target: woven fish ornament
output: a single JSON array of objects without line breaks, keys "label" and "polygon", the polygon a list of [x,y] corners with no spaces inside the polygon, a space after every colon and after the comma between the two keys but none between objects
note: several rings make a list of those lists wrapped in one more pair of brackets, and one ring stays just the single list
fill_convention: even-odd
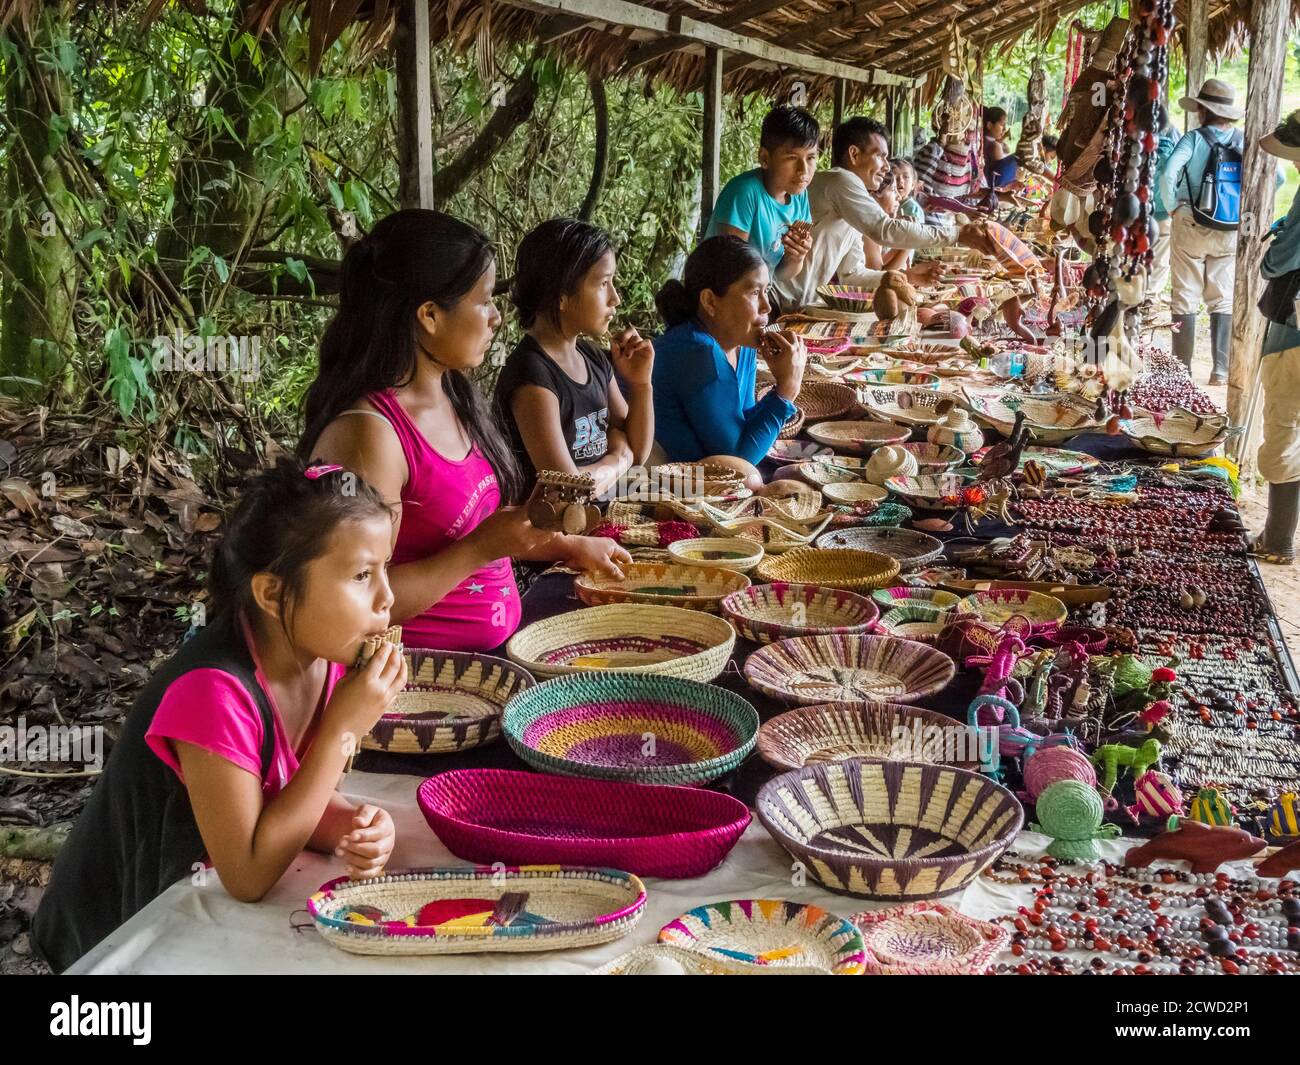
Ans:
[{"label": "woven fish ornament", "polygon": [[1024,463],[1021,472],[1027,484],[1037,487],[1045,483],[1047,476],[1047,472],[1044,466],[1035,460],[1029,460]]},{"label": "woven fish ornament", "polygon": [[1135,783],[1136,804],[1134,810],[1142,816],[1157,817],[1163,820],[1172,815],[1183,815],[1184,798],[1168,775],[1152,769],[1142,775]]},{"label": "woven fish ornament", "polygon": [[1274,804],[1270,816],[1270,832],[1275,837],[1300,837],[1300,795],[1294,792],[1288,792],[1281,795]]},{"label": "woven fish ornament", "polygon": [[984,223],[985,229],[999,261],[1011,272],[1026,274],[1042,270],[1041,263],[1027,244],[1001,223],[990,221]]},{"label": "woven fish ornament", "polygon": [[1234,823],[1233,813],[1231,807],[1218,788],[1206,787],[1199,790],[1190,805],[1189,818],[1200,823],[1213,826],[1226,826]]}]

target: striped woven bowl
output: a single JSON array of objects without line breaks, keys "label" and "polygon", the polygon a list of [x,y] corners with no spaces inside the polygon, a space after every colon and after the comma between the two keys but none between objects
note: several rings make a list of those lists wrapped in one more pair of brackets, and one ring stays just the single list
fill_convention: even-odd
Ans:
[{"label": "striped woven bowl", "polygon": [[964,889],[1013,842],[1023,823],[1023,808],[1010,791],[979,774],[949,766],[855,760],[813,764],[776,777],[761,788],[756,803],[758,818],[771,835],[824,886],[834,892],[868,898],[907,901],[945,896]]},{"label": "striped woven bowl", "polygon": [[686,878],[701,876],[721,863],[752,821],[748,806],[728,795],[700,788],[637,784],[546,775],[513,770],[469,769],[449,771],[422,782],[417,794],[418,804],[432,830],[456,857],[484,864],[501,861],[511,864],[559,864],[623,869],[643,877]]},{"label": "striped woven bowl", "polygon": [[725,621],[708,613],[676,607],[641,604],[614,604],[567,612],[534,623],[516,633],[506,645],[507,656],[539,678],[597,670],[653,673],[705,681],[711,680],[723,670],[734,646],[735,632]]},{"label": "striped woven bowl", "polygon": [[643,562],[624,565],[621,579],[590,572],[575,577],[575,591],[580,601],[590,606],[624,602],[657,604],[717,612],[721,600],[731,593],[749,587],[750,581],[746,576],[734,570],[677,564]]},{"label": "striped woven bowl", "polygon": [[777,582],[747,588],[729,595],[721,604],[722,613],[733,625],[739,635],[756,643],[766,643],[795,636],[841,633],[845,634],[870,632],[879,614],[878,608],[867,598],[840,589],[818,585]]},{"label": "striped woven bowl", "polygon": [[512,749],[528,764],[544,772],[652,784],[698,784],[713,780],[737,767],[754,748],[759,723],[756,711],[744,698],[721,687],[665,676],[609,672],[556,678],[526,691],[506,705],[502,728]]},{"label": "striped woven bowl", "polygon": [[761,545],[747,539],[720,537],[678,540],[668,546],[669,556],[683,565],[710,568],[723,568],[745,573],[753,569],[763,560],[765,552]]},{"label": "striped woven bowl", "polygon": [[992,624],[1001,625],[1014,616],[1021,616],[1027,619],[1035,632],[1051,631],[1067,620],[1068,608],[1060,599],[1040,592],[1024,589],[990,589],[972,594],[960,600],[954,609],[958,615],[973,615]]},{"label": "striped woven bowl", "polygon": [[770,697],[789,704],[908,702],[944,689],[956,673],[953,659],[932,647],[910,640],[868,635],[826,635],[785,639],[756,650],[745,662],[744,675],[751,686]]},{"label": "striped woven bowl", "polygon": [[817,287],[817,294],[830,308],[857,314],[867,314],[871,309],[875,290],[858,287],[833,284],[827,284]]},{"label": "striped woven bowl", "polygon": [[851,527],[821,534],[814,543],[819,548],[845,548],[875,552],[896,559],[902,572],[908,572],[924,566],[943,556],[944,546],[936,537],[914,530],[885,526],[881,527]]},{"label": "striped woven bowl", "polygon": [[928,643],[935,643],[947,624],[948,612],[927,604],[895,606],[885,611],[878,624],[878,630],[881,634]]},{"label": "striped woven bowl", "polygon": [[891,609],[898,606],[927,606],[942,610],[947,610],[956,605],[960,598],[957,594],[939,589],[908,585],[901,585],[894,587],[876,590],[871,593],[872,600],[883,609]]},{"label": "striped woven bowl", "polygon": [[390,712],[384,714],[360,742],[360,748],[394,753],[435,754],[466,750],[495,741],[499,737],[501,710],[512,695],[536,683],[530,673],[514,663],[484,654],[444,651],[411,651],[406,654],[409,675],[406,687],[397,697]]},{"label": "striped woven bowl", "polygon": [[416,870],[360,880],[342,877],[329,882],[307,900],[307,909],[325,942],[354,954],[413,955],[483,952],[516,952],[578,948],[612,941],[630,932],[643,915],[646,899],[645,887],[637,876],[614,870],[556,866],[504,868],[499,864],[484,867]]},{"label": "striped woven bowl", "polygon": [[868,551],[803,547],[778,556],[769,556],[757,567],[755,574],[760,581],[827,585],[849,591],[868,590],[892,584],[900,571],[898,562],[888,556]]}]

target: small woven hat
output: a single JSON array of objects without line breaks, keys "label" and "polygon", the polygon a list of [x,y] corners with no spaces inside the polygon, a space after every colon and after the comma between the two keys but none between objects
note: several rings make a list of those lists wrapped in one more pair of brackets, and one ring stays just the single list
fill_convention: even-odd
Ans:
[{"label": "small woven hat", "polygon": [[1203,108],[1220,117],[1236,121],[1241,120],[1245,114],[1244,109],[1235,106],[1235,93],[1231,86],[1219,79],[1211,78],[1204,82],[1199,93],[1194,97],[1187,96],[1179,99],[1179,106],[1186,111],[1195,111]]},{"label": "small woven hat", "polygon": [[1300,109],[1292,112],[1270,133],[1260,139],[1259,144],[1263,150],[1276,157],[1300,162]]},{"label": "small woven hat", "polygon": [[919,466],[915,456],[904,448],[896,445],[887,445],[876,450],[868,461],[865,475],[868,482],[875,485],[882,485],[891,477],[900,475],[911,476],[919,473]]}]

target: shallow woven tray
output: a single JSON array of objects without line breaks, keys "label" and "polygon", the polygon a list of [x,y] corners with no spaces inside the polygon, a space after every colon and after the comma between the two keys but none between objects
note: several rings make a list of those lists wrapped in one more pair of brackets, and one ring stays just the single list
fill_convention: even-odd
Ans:
[{"label": "shallow woven tray", "polygon": [[817,762],[841,761],[852,758],[939,763],[977,769],[981,762],[973,733],[967,738],[953,728],[959,724],[944,714],[908,705],[889,703],[877,704],[829,703],[796,708],[769,719],[759,730],[757,749],[764,760],[781,770],[797,769]]},{"label": "shallow woven tray", "polygon": [[752,816],[743,802],[722,793],[694,787],[656,786],[558,776],[503,769],[466,769],[447,772],[422,782],[417,794],[418,804],[431,829],[456,857],[484,864],[561,864],[622,869],[640,876],[688,878],[706,874],[723,860],[749,825]]},{"label": "shallow woven tray", "polygon": [[879,386],[897,386],[902,385],[933,389],[938,389],[941,383],[938,374],[924,370],[914,370],[895,366],[863,368],[851,371],[845,375],[846,383]]},{"label": "shallow woven tray", "polygon": [[813,486],[823,489],[832,484],[861,482],[866,468],[866,459],[856,456],[832,455],[819,459],[804,461],[798,464],[798,476]]},{"label": "shallow woven tray", "polygon": [[941,393],[929,387],[864,385],[858,387],[857,394],[858,401],[874,417],[907,426],[929,426],[940,418],[935,406],[946,399],[952,401],[957,405],[963,405],[960,398],[948,393]]},{"label": "shallow woven tray", "polygon": [[1060,599],[1040,592],[1020,589],[991,589],[965,596],[954,608],[955,614],[976,616],[995,625],[1001,625],[1014,616],[1023,616],[1030,622],[1036,632],[1051,629],[1065,622],[1069,610]]},{"label": "shallow woven tray", "polygon": [[940,903],[918,902],[890,909],[862,912],[850,918],[863,934],[867,973],[871,975],[979,975],[985,973],[994,959],[1009,943],[1012,934],[1006,927],[968,917]]},{"label": "shallow woven tray", "polygon": [[759,723],[757,712],[744,698],[720,686],[648,674],[600,673],[558,678],[525,691],[508,704],[503,715],[503,731],[511,748],[527,763],[542,772],[650,784],[698,784],[713,780],[737,767],[753,749]]},{"label": "shallow woven tray", "polygon": [[963,392],[976,420],[1008,436],[1013,431],[1016,411],[1024,410],[1025,426],[1032,440],[1041,444],[1059,443],[1081,433],[1099,431],[1104,427],[1096,420],[1096,404],[1067,393],[1028,395],[1014,390],[980,389],[965,385]]},{"label": "shallow woven tray", "polygon": [[638,876],[613,870],[558,867],[505,868],[499,865],[473,868],[416,870],[362,880],[343,877],[329,882],[307,900],[307,908],[320,934],[333,946],[357,954],[402,955],[484,952],[517,952],[577,948],[611,941],[631,932],[643,914],[647,894]]},{"label": "shallow woven tray", "polygon": [[749,586],[749,578],[735,570],[671,563],[633,563],[622,566],[624,576],[618,579],[591,572],[582,574],[575,578],[575,593],[584,604],[592,606],[623,602],[665,605],[717,612],[722,599],[731,593]]},{"label": "shallow woven tray", "polygon": [[1023,810],[1011,792],[983,776],[953,767],[902,762],[849,761],[813,764],[772,779],[760,791],[755,804],[760,821],[797,862],[829,890],[861,897],[905,901],[945,896],[964,889],[1013,842],[1023,823]]},{"label": "shallow woven tray", "polygon": [[852,452],[858,454],[866,454],[883,445],[901,443],[909,438],[911,431],[909,427],[878,421],[857,420],[853,421],[829,421],[809,426],[806,434],[817,442],[833,448],[836,452]]},{"label": "shallow woven tray", "polygon": [[756,585],[728,596],[721,604],[722,613],[733,625],[739,635],[756,643],[766,643],[795,636],[833,634],[864,634],[871,631],[880,611],[869,599],[841,589],[811,584],[777,582],[772,584]]},{"label": "shallow woven tray", "polygon": [[681,485],[684,490],[670,493],[683,498],[703,496],[712,497],[733,495],[744,491],[744,478],[739,472],[726,465],[703,463],[668,463],[653,468],[653,481],[663,491],[668,491],[675,483]]},{"label": "shallow woven tray", "polygon": [[933,536],[914,530],[891,527],[859,527],[837,530],[821,534],[814,543],[819,548],[846,548],[876,552],[897,559],[901,573],[917,569],[943,556],[944,544]]},{"label": "shallow woven tray", "polygon": [[887,479],[885,485],[889,491],[908,506],[918,510],[936,510],[953,509],[958,503],[944,501],[959,497],[962,489],[971,482],[966,475],[954,472],[938,474],[920,474],[912,476],[895,476]]},{"label": "shallow woven tray", "polygon": [[872,552],[842,549],[800,548],[778,556],[768,556],[754,571],[759,581],[826,585],[850,591],[868,590],[890,585],[899,572],[899,563],[890,557]]},{"label": "shallow woven tray", "polygon": [[1155,416],[1144,412],[1133,418],[1119,422],[1121,431],[1139,448],[1150,453],[1167,456],[1198,458],[1213,454],[1234,432],[1225,415],[1199,415],[1182,408],[1173,408],[1158,421]]},{"label": "shallow woven tray", "polygon": [[934,648],[915,641],[873,635],[824,635],[784,639],[761,648],[747,658],[743,671],[747,681],[753,688],[783,703],[808,705],[831,702],[909,702],[944,689],[956,673],[952,659]]},{"label": "shallow woven tray", "polygon": [[536,682],[526,669],[500,658],[476,653],[441,651],[407,652],[408,682],[388,713],[384,714],[360,742],[361,749],[396,753],[435,754],[466,750],[495,741],[499,737],[501,710],[512,695]]},{"label": "shallow woven tray", "polygon": [[713,537],[677,541],[669,545],[668,550],[670,557],[680,564],[697,567],[730,569],[742,573],[750,571],[762,561],[765,553],[763,546],[748,539]]},{"label": "shallow woven tray", "polygon": [[877,625],[877,630],[880,634],[927,643],[935,643],[947,624],[947,611],[926,604],[894,606],[883,613]]},{"label": "shallow woven tray", "polygon": [[781,900],[744,899],[724,901],[697,907],[662,927],[658,941],[757,968],[815,967],[837,975],[861,975],[863,962],[862,939],[858,929],[850,922],[819,907]]},{"label": "shallow woven tray", "polygon": [[943,610],[948,610],[955,606],[961,597],[954,593],[938,589],[919,587],[908,585],[900,585],[871,592],[871,599],[884,610],[900,606],[927,606]]},{"label": "shallow woven tray", "polygon": [[1025,463],[1032,460],[1043,466],[1050,476],[1071,475],[1096,469],[1101,463],[1095,457],[1079,451],[1048,447],[1026,447],[1022,453],[1018,469],[1023,469]]},{"label": "shallow woven tray", "polygon": [[539,678],[596,670],[615,670],[664,675],[702,681],[712,680],[723,670],[734,644],[734,631],[725,621],[708,613],[676,607],[641,604],[616,604],[569,611],[531,624],[515,634],[506,645],[507,656]]},{"label": "shallow woven tray", "polygon": [[803,412],[807,420],[816,421],[833,419],[843,416],[852,409],[856,402],[856,392],[852,387],[836,382],[805,378],[794,402],[797,408]]},{"label": "shallow woven tray", "polygon": [[859,287],[833,284],[828,284],[817,287],[816,293],[829,307],[855,314],[862,314],[871,310],[874,297],[874,290]]},{"label": "shallow woven tray", "polygon": [[[864,482],[847,481],[825,485],[822,489],[822,494],[828,502],[843,505],[850,505],[868,503],[878,503],[887,498],[888,492],[882,487]],[[818,543],[823,539],[832,534],[823,534]]]},{"label": "shallow woven tray", "polygon": [[830,449],[822,445],[799,440],[787,440],[777,439],[767,453],[767,457],[775,461],[785,464],[792,464],[805,461],[820,455],[831,455]]},{"label": "shallow woven tray", "polygon": [[925,442],[910,442],[898,446],[913,455],[918,464],[920,474],[936,474],[951,471],[965,462],[966,456],[962,451],[950,445]]}]

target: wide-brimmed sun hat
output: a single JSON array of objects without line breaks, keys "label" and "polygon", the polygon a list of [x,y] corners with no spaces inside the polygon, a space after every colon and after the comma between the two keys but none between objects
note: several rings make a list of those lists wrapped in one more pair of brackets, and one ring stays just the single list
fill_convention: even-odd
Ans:
[{"label": "wide-brimmed sun hat", "polygon": [[1244,110],[1235,106],[1235,92],[1227,83],[1215,78],[1209,78],[1204,83],[1196,97],[1184,97],[1179,100],[1179,106],[1187,112],[1203,108],[1220,117],[1240,121],[1244,116]]},{"label": "wide-brimmed sun hat", "polygon": [[1276,157],[1288,160],[1300,162],[1300,109],[1292,112],[1270,133],[1260,139],[1259,144],[1264,151]]}]

